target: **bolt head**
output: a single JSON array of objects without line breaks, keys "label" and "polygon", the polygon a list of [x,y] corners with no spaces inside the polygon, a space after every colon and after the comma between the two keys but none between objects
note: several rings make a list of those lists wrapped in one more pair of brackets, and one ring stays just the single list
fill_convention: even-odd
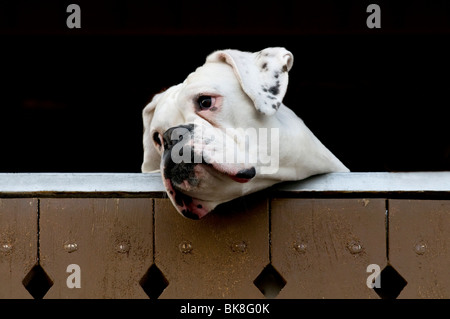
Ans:
[{"label": "bolt head", "polygon": [[352,241],[348,243],[347,248],[351,254],[359,254],[363,252],[363,247],[359,241]]},{"label": "bolt head", "polygon": [[247,250],[247,246],[246,242],[242,241],[238,241],[240,242],[234,242],[231,246],[233,252],[240,252],[242,253],[246,251]]},{"label": "bolt head", "polygon": [[307,243],[303,242],[296,242],[293,244],[293,248],[299,253],[306,253],[307,247],[308,247]]},{"label": "bolt head", "polygon": [[179,245],[178,247],[180,252],[184,254],[188,254],[192,252],[193,248],[192,243],[189,241],[182,241]]},{"label": "bolt head", "polygon": [[12,250],[13,247],[11,243],[5,242],[0,244],[0,252],[5,254],[9,254]]},{"label": "bolt head", "polygon": [[71,253],[76,251],[78,250],[78,246],[77,243],[71,242],[67,243],[66,242],[63,246],[63,248],[67,253]]},{"label": "bolt head", "polygon": [[130,244],[127,242],[120,242],[118,245],[117,243],[116,250],[119,254],[120,253],[125,254],[123,253],[128,253],[130,249]]},{"label": "bolt head", "polygon": [[426,253],[427,249],[427,244],[421,240],[414,245],[414,250],[417,255],[422,255]]}]

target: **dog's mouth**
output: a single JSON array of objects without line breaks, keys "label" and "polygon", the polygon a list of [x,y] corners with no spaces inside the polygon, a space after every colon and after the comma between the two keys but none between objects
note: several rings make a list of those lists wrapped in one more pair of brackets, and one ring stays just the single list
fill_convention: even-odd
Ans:
[{"label": "dog's mouth", "polygon": [[204,202],[185,194],[177,187],[175,187],[170,178],[163,178],[164,184],[168,193],[169,197],[179,213],[183,215],[184,217],[192,219],[197,220],[203,217],[209,213],[213,209],[206,206]]},{"label": "dog's mouth", "polygon": [[209,143],[205,141],[202,146],[196,147],[193,142],[194,124],[186,124],[168,129],[163,135],[164,142],[161,163],[161,169],[163,181],[169,197],[179,213],[188,218],[195,219],[199,219],[203,217],[213,210],[217,205],[225,201],[224,198],[226,194],[225,187],[234,181],[238,183],[246,183],[255,177],[256,173],[255,167],[243,164],[235,163],[223,163],[215,158],[210,156],[211,153],[205,152],[203,147]]},{"label": "dog's mouth", "polygon": [[[202,218],[212,211],[219,203],[210,198],[211,194],[208,194],[208,186],[202,186],[202,180],[206,174],[219,177],[219,181],[222,179],[229,179],[235,182],[242,183],[246,183],[255,177],[256,173],[255,168],[242,169],[236,172],[230,171],[228,167],[218,164],[185,164],[181,163],[172,167],[172,172],[165,167],[162,171],[163,182],[168,195],[178,212],[187,218],[197,220]],[[199,198],[202,194],[205,198]],[[173,175],[174,172],[178,175]],[[206,192],[203,194],[199,193]]]}]

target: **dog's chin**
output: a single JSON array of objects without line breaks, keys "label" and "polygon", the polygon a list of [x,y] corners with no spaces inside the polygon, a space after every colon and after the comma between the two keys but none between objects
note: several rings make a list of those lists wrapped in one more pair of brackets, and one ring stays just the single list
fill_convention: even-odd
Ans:
[{"label": "dog's chin", "polygon": [[[214,165],[199,164],[194,167],[194,177],[185,180],[181,183],[177,183],[163,174],[163,182],[170,199],[177,211],[184,217],[197,220],[202,218],[212,211],[218,205],[234,198],[239,195],[230,194],[229,199],[227,196],[228,185],[236,183],[245,183],[251,180],[255,176],[254,168],[246,170],[242,170],[237,174],[225,174],[221,168]],[[233,186],[231,189],[235,189]]]},{"label": "dog's chin", "polygon": [[180,186],[175,186],[173,182],[169,179],[163,177],[163,181],[168,195],[171,201],[178,212],[184,217],[196,220],[201,219],[213,210],[220,203],[216,203],[199,199],[187,194],[182,190]]}]

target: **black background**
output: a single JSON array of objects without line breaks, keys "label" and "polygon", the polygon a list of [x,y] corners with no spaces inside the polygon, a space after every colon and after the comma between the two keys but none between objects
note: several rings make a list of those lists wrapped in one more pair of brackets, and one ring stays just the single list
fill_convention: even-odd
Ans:
[{"label": "black background", "polygon": [[[294,65],[290,73],[290,83],[284,103],[298,114],[319,139],[353,171],[405,171],[450,170],[449,107],[450,79],[450,1],[373,1],[381,6],[381,29],[367,29],[366,22],[368,1],[238,1],[49,1],[3,0],[0,4],[0,172],[139,172],[142,159],[142,129],[141,111],[154,94],[165,88],[183,81],[187,75],[203,63],[207,55],[217,49],[232,48],[247,51],[257,51],[270,46],[284,46],[294,54]],[[68,29],[66,8],[72,2],[81,6],[81,29]]]}]

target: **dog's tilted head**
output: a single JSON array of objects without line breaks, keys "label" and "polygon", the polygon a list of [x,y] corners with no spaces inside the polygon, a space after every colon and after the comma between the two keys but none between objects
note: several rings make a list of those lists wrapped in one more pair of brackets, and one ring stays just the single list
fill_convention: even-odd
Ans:
[{"label": "dog's tilted head", "polygon": [[306,152],[310,147],[308,132],[303,132],[301,126],[296,134],[295,122],[303,123],[282,102],[288,83],[288,73],[293,63],[293,55],[284,48],[268,48],[259,52],[253,53],[230,50],[217,51],[208,56],[205,64],[189,75],[183,83],[171,87],[165,91],[156,95],[143,111],[144,129],[144,161],[142,165],[142,172],[148,172],[160,169],[163,181],[169,197],[176,208],[183,216],[195,219],[202,218],[219,204],[267,187],[282,180],[297,179],[326,171],[337,170],[333,167],[310,167],[305,164],[298,169],[295,163],[296,152],[292,152],[293,139],[305,144]]}]

